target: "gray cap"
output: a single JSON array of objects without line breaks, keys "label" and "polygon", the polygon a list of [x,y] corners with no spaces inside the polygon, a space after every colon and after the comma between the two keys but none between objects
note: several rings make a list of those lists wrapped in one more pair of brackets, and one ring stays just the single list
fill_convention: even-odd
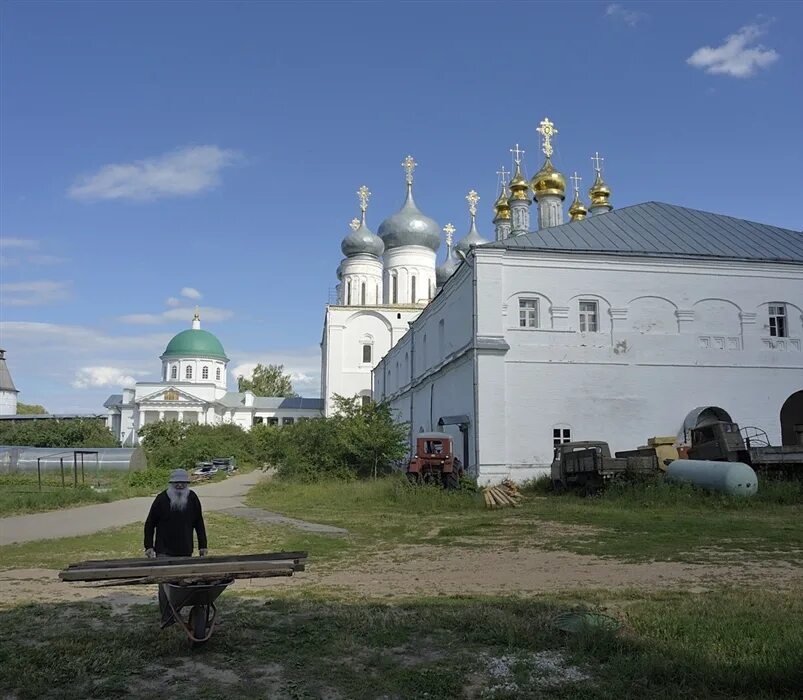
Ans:
[{"label": "gray cap", "polygon": [[346,257],[349,257],[360,254],[368,254],[378,257],[382,255],[385,247],[383,241],[368,228],[365,222],[365,213],[363,212],[361,221],[358,228],[347,235],[341,243],[341,250]]},{"label": "gray cap", "polygon": [[169,483],[184,482],[189,483],[190,479],[187,471],[183,469],[176,469],[171,472],[169,479]]},{"label": "gray cap", "polygon": [[425,215],[417,208],[412,195],[412,186],[408,182],[407,191],[407,197],[401,210],[387,219],[379,226],[378,233],[384,244],[385,251],[395,248],[412,245],[424,246],[436,252],[440,245],[440,227],[433,219]]}]

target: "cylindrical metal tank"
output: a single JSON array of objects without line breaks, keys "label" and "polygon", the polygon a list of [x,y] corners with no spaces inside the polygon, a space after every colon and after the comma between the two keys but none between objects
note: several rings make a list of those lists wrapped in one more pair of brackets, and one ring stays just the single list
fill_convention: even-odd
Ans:
[{"label": "cylindrical metal tank", "polygon": [[702,488],[737,496],[754,496],[758,490],[758,482],[757,475],[751,467],[741,462],[723,462],[704,460],[693,460],[685,459],[672,461],[666,469],[666,477],[670,480],[689,483]]}]

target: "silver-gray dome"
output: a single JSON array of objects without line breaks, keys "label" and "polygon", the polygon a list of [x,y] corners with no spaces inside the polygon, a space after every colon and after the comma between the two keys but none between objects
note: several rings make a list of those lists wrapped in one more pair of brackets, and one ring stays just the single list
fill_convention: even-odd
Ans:
[{"label": "silver-gray dome", "polygon": [[452,276],[459,266],[461,261],[457,256],[454,250],[449,249],[447,252],[447,256],[444,262],[436,268],[436,285],[438,288],[442,287],[451,276]]},{"label": "silver-gray dome", "polygon": [[455,250],[462,252],[463,254],[467,254],[470,248],[471,247],[488,243],[489,241],[480,235],[476,227],[475,219],[472,216],[471,226],[468,233],[456,243]]},{"label": "silver-gray dome", "polygon": [[385,249],[385,245],[382,240],[368,228],[363,217],[358,228],[350,232],[343,240],[341,244],[342,253],[347,257],[354,256],[360,254],[369,254],[378,257],[382,255]]},{"label": "silver-gray dome", "polygon": [[403,206],[400,211],[387,218],[379,227],[378,234],[384,243],[385,250],[406,246],[416,245],[426,247],[436,252],[440,245],[440,227],[433,219],[425,215],[417,208],[412,195],[412,188],[408,185],[407,196]]}]

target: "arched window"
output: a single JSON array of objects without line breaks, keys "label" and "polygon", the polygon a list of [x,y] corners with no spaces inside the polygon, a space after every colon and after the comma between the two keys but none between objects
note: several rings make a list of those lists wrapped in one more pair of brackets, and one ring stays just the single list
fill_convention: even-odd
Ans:
[{"label": "arched window", "polygon": [[411,303],[416,303],[416,278],[414,274],[411,278]]},{"label": "arched window", "polygon": [[188,365],[185,370],[185,378],[189,380],[192,379],[192,366]]},{"label": "arched window", "polygon": [[219,381],[220,381],[221,377],[221,370],[219,366],[216,370],[216,380]]},{"label": "arched window", "polygon": [[171,371],[171,379],[177,379],[178,367],[177,365],[173,365]]},{"label": "arched window", "polygon": [[366,305],[366,285],[364,281],[361,285],[361,303],[362,305]]},{"label": "arched window", "polygon": [[208,379],[209,377],[209,369],[207,366],[203,366],[202,371],[202,379]]},{"label": "arched window", "polygon": [[347,281],[346,294],[346,305],[350,305],[351,303],[351,280]]},{"label": "arched window", "polygon": [[392,285],[392,303],[394,304],[398,303],[398,277],[394,274],[391,279]]},{"label": "arched window", "polygon": [[372,360],[372,346],[367,343],[362,345],[362,363],[370,363]]}]

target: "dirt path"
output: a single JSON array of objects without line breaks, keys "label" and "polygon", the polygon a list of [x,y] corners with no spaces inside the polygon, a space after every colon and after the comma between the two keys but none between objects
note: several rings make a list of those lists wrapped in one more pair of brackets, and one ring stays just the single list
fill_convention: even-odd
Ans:
[{"label": "dirt path", "polygon": [[[118,527],[144,521],[154,497],[141,497],[33,514],[0,518],[0,545],[91,534],[112,527]],[[202,500],[204,511],[216,511],[236,508],[243,505],[243,498],[252,487],[267,476],[263,472],[254,471],[228,478],[224,481],[192,486]]]},{"label": "dirt path", "polygon": [[[311,587],[337,590],[363,597],[394,598],[416,595],[482,594],[489,595],[528,595],[587,589],[629,589],[658,590],[681,589],[687,592],[699,592],[726,585],[758,585],[779,589],[803,586],[803,570],[790,564],[757,562],[740,565],[709,565],[663,562],[636,564],[569,553],[544,551],[532,548],[505,551],[421,546],[405,546],[372,557],[353,568],[315,566],[312,558],[308,570],[288,579],[258,579],[237,581],[231,589],[269,594],[271,590],[303,589]],[[56,571],[43,569],[0,570],[0,608],[28,602],[75,602],[94,599],[123,609],[132,604],[153,602],[155,586],[98,588],[60,582]]]}]

